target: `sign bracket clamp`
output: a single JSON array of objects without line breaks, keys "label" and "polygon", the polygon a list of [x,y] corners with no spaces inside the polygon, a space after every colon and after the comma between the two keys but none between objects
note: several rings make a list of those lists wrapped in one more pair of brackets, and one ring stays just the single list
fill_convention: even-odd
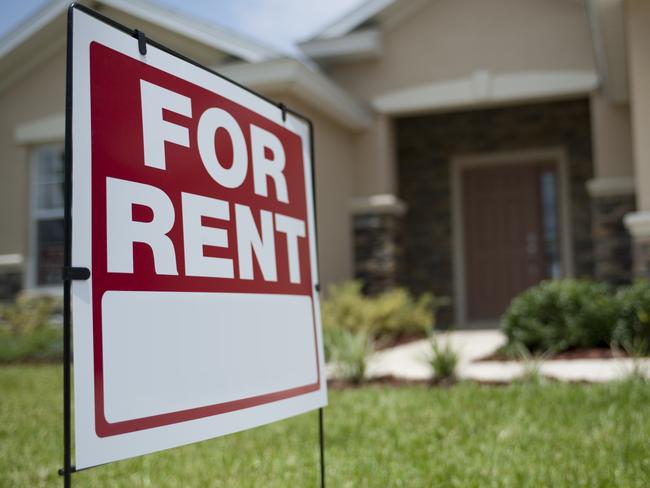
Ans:
[{"label": "sign bracket clamp", "polygon": [[[71,486],[71,475],[77,472],[76,467],[71,464],[71,396],[70,374],[71,359],[70,343],[71,335],[70,290],[72,281],[85,281],[89,279],[91,275],[90,269],[83,267],[75,267],[67,265],[71,259],[71,248],[69,239],[67,239],[65,257],[66,265],[62,267],[62,277],[64,285],[64,349],[63,353],[64,359],[64,467],[58,470],[58,474],[64,478],[64,486],[67,488]],[[70,195],[66,193],[67,200],[66,213],[69,215],[70,203]],[[69,216],[66,220],[66,231],[69,232],[70,228]],[[66,179],[68,190],[70,186]]]},{"label": "sign bracket clamp", "polygon": [[138,43],[138,47],[140,54],[144,56],[145,55],[147,54],[147,41],[145,33],[135,28],[133,36],[137,38]]},{"label": "sign bracket clamp", "polygon": [[286,105],[280,102],[280,103],[277,104],[278,107],[281,111],[282,117],[282,121],[285,122],[286,122],[288,109],[287,109]]},{"label": "sign bracket clamp", "polygon": [[90,269],[83,267],[78,267],[64,266],[62,269],[62,275],[63,281],[85,281],[89,279],[91,274]]},{"label": "sign bracket clamp", "polygon": [[[58,471],[58,475],[61,476],[65,476],[66,474],[66,469],[64,468],[60,468]],[[77,471],[75,466],[73,465],[71,465],[68,472],[71,473],[76,473]]]}]

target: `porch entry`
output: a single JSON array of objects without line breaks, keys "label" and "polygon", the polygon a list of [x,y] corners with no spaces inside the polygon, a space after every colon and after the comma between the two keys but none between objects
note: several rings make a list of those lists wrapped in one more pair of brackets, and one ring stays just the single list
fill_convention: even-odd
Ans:
[{"label": "porch entry", "polygon": [[544,279],[561,276],[561,262],[560,258],[557,165],[542,162],[494,165],[463,168],[461,173],[464,247],[465,253],[466,315],[468,321],[492,321],[499,318],[515,295]]}]

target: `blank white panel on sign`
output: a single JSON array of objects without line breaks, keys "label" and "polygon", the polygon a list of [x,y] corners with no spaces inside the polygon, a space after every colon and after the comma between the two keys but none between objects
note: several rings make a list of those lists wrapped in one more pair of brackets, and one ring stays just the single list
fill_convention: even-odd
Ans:
[{"label": "blank white panel on sign", "polygon": [[316,383],[318,375],[311,297],[294,295],[222,293],[109,291],[102,298],[105,415],[108,422],[118,422],[219,404],[269,394]]}]

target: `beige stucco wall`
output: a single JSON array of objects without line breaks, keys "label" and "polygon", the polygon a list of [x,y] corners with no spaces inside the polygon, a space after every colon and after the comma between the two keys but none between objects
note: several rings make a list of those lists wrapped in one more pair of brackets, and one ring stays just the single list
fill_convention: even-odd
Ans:
[{"label": "beige stucco wall", "polygon": [[330,75],[348,89],[366,100],[394,90],[442,80],[464,77],[479,69],[495,73],[534,70],[588,70],[594,68],[590,34],[582,2],[563,0],[435,0],[399,23],[383,35],[383,54],[380,60],[351,64],[342,64],[329,70]]},{"label": "beige stucco wall", "polygon": [[0,233],[0,255],[19,253],[26,257],[29,217],[28,188],[29,160],[29,148],[18,146],[15,139],[15,129],[19,125],[64,112],[65,88],[65,52],[63,48],[50,58],[33,69],[30,73],[7,88],[0,93],[0,222],[2,226]]},{"label": "beige stucco wall", "polygon": [[610,178],[633,177],[634,173],[629,104],[613,104],[599,93],[593,93],[590,99],[592,130],[592,137],[594,153],[594,176],[601,179]]},{"label": "beige stucco wall", "polygon": [[627,37],[629,68],[630,93],[632,121],[632,133],[636,176],[637,204],[639,210],[644,211],[650,210],[650,2],[646,0],[628,0],[626,5]]},{"label": "beige stucco wall", "polygon": [[355,176],[355,183],[354,192],[356,196],[369,196],[375,194],[393,194],[397,191],[394,157],[394,133],[392,120],[388,115],[378,114],[374,116],[372,128],[354,135],[354,146],[355,162],[354,166]]},{"label": "beige stucco wall", "polygon": [[271,97],[284,103],[292,109],[311,119],[314,129],[316,201],[320,282],[325,292],[329,284],[352,278],[352,242],[349,204],[354,190],[354,157],[351,133],[293,97],[275,93],[268,93]]},{"label": "beige stucco wall", "polygon": [[[590,33],[582,2],[562,0],[437,0],[418,10],[383,33],[383,53],[380,59],[362,62],[336,65],[326,68],[329,76],[360,98],[369,102],[378,97],[411,87],[442,81],[468,77],[478,70],[486,70],[492,74],[531,71],[584,71],[595,70]],[[378,116],[372,129],[356,139],[357,174],[355,192],[359,195],[395,192],[395,167],[392,146],[392,131],[389,117]]]}]

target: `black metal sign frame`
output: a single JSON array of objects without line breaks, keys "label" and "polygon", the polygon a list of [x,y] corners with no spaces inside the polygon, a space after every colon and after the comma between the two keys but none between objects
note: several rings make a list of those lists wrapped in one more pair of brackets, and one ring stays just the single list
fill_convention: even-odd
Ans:
[{"label": "black metal sign frame", "polygon": [[[311,166],[311,181],[314,209],[315,244],[318,249],[317,237],[316,196],[313,125],[310,119],[286,106],[258,93],[147,37],[143,31],[132,29],[113,20],[86,6],[73,3],[67,9],[66,91],[65,145],[64,224],[64,263],[62,271],[62,277],[64,289],[63,324],[63,428],[64,432],[63,447],[63,467],[58,472],[62,476],[64,488],[71,488],[72,474],[82,470],[77,470],[72,463],[72,389],[71,373],[72,355],[71,345],[72,331],[71,302],[71,285],[73,280],[87,280],[90,276],[90,269],[84,268],[72,267],[72,112],[72,102],[73,38],[74,32],[73,13],[75,9],[85,13],[100,21],[133,37],[142,55],[146,55],[148,45],[152,46],[225,80],[249,92],[275,106],[280,110],[284,121],[288,113],[303,120],[309,128],[309,135]],[[318,411],[319,452],[320,464],[320,487],[325,488],[325,459],[323,406]],[[318,293],[321,287],[316,283],[315,288]]]}]

